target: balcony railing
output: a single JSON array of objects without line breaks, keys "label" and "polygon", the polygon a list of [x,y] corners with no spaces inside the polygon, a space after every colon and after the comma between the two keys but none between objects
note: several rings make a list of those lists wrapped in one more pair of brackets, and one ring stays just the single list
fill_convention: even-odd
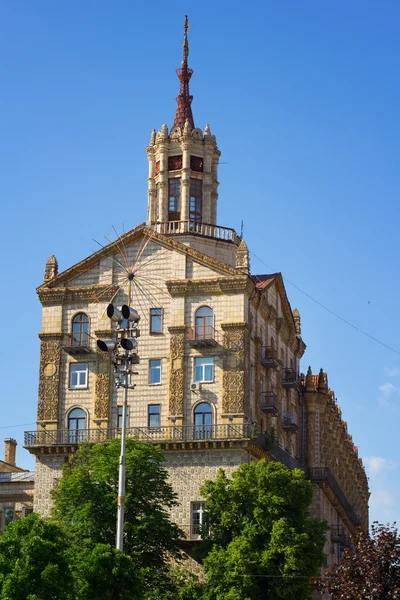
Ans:
[{"label": "balcony railing", "polygon": [[323,484],[328,485],[345,510],[354,525],[361,525],[360,519],[356,512],[346,497],[344,493],[334,477],[329,467],[314,467],[309,469],[309,477],[312,482],[318,484]]},{"label": "balcony railing", "polygon": [[297,414],[292,412],[293,413],[284,413],[282,416],[282,427],[285,431],[294,433],[298,431],[298,427]]},{"label": "balcony railing", "polygon": [[64,334],[62,341],[61,346],[68,354],[73,355],[86,353],[90,353],[91,349],[89,345],[89,337],[87,333],[83,333],[79,336],[76,337],[72,334]]},{"label": "balcony railing", "polygon": [[[158,428],[140,427],[127,428],[127,437],[141,442],[156,443],[210,441],[256,440],[259,434],[258,430],[251,424],[222,424],[220,425],[167,426]],[[51,430],[29,431],[24,433],[24,445],[28,448],[59,445],[76,445],[83,442],[95,443],[106,442],[121,436],[121,430],[117,428],[106,429],[98,428],[96,429],[64,430]]]},{"label": "balcony railing", "polygon": [[215,329],[210,325],[205,325],[203,326],[198,326],[194,328],[192,327],[188,328],[188,339],[191,345],[195,347],[209,347],[217,345],[217,341],[216,339],[217,333]]},{"label": "balcony railing", "polygon": [[261,349],[261,363],[264,367],[269,368],[276,369],[279,365],[279,363],[277,351],[274,347],[270,346],[263,346]]},{"label": "balcony railing", "polygon": [[302,466],[297,459],[292,456],[286,451],[278,445],[274,445],[270,452],[271,456],[277,461],[282,463],[292,470],[296,468],[304,470]]},{"label": "balcony railing", "polygon": [[282,378],[281,383],[283,387],[288,388],[293,388],[297,387],[297,375],[295,370],[291,368],[284,368],[282,371]]},{"label": "balcony railing", "polygon": [[275,416],[278,414],[277,397],[276,393],[272,391],[264,391],[260,393],[260,410],[267,414],[271,414]]},{"label": "balcony railing", "polygon": [[151,226],[155,231],[164,235],[172,235],[193,234],[211,238],[218,240],[233,242],[234,244],[239,245],[241,241],[241,239],[233,229],[194,221],[169,221],[167,222],[154,222]]},{"label": "balcony railing", "polygon": [[351,546],[351,542],[349,538],[347,536],[343,527],[339,526],[331,526],[331,541],[334,543],[338,543],[342,546],[345,547],[349,547]]}]

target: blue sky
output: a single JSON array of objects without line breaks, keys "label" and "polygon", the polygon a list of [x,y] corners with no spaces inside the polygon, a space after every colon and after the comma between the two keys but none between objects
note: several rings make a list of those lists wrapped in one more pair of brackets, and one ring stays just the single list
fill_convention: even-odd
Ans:
[{"label": "blue sky", "polygon": [[[35,428],[39,355],[40,306],[34,290],[42,281],[46,258],[54,252],[63,270],[97,249],[92,238],[102,241],[112,230],[125,231],[146,219],[147,160],[144,150],[153,127],[172,126],[179,84],[174,71],[180,65],[183,15],[189,13],[190,66],[195,70],[191,86],[195,124],[202,128],[208,121],[221,149],[219,224],[239,229],[243,219],[254,273],[282,271],[291,304],[301,311],[303,337],[308,347],[301,368],[325,369],[354,439],[368,468],[371,490],[371,518],[383,521],[400,520],[399,456],[396,443],[400,419],[400,372],[398,247],[399,193],[400,86],[398,80],[400,7],[398,2],[367,3],[362,0],[258,2],[201,2],[108,3],[103,0],[15,2],[4,0],[0,4],[0,161],[2,313],[0,434],[19,439],[19,464],[32,469],[34,460],[22,449],[23,429]],[[391,351],[345,324],[313,301],[310,296],[395,350]]]}]

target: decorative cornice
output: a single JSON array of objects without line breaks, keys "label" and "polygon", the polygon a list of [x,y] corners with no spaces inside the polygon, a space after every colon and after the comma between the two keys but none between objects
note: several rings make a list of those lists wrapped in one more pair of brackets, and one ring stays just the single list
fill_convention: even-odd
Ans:
[{"label": "decorative cornice", "polygon": [[45,332],[40,332],[39,334],[38,332],[38,336],[42,341],[46,341],[57,340],[62,339],[65,334],[62,332],[49,332],[51,333]]},{"label": "decorative cornice", "polygon": [[188,327],[184,324],[182,325],[175,325],[168,327],[168,329],[169,333],[174,334],[185,333],[187,328]]},{"label": "decorative cornice", "polygon": [[235,292],[252,293],[253,285],[250,279],[246,276],[240,275],[234,277],[230,277],[215,279],[189,280],[175,280],[166,282],[169,293],[174,297],[195,295],[202,294],[223,295],[227,293]]},{"label": "decorative cornice", "polygon": [[249,326],[247,322],[225,322],[220,324],[222,330],[226,331],[227,330],[233,329],[235,330],[239,329],[248,330],[249,332]]},{"label": "decorative cornice", "polygon": [[43,305],[50,304],[59,304],[86,301],[94,301],[96,300],[106,302],[111,301],[118,289],[116,285],[111,287],[105,284],[80,287],[66,288],[46,288],[40,287],[37,291],[40,300]]}]

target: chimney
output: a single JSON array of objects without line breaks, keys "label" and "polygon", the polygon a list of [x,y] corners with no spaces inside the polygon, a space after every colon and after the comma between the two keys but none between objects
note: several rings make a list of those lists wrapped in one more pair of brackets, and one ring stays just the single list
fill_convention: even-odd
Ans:
[{"label": "chimney", "polygon": [[16,450],[17,442],[15,439],[11,438],[6,438],[5,441],[5,462],[13,466],[16,466]]}]

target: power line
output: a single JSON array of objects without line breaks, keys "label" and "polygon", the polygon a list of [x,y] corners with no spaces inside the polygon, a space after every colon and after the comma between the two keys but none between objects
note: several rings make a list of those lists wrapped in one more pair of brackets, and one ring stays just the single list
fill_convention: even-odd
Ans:
[{"label": "power line", "polygon": [[31,423],[26,423],[17,425],[1,426],[0,429],[6,429],[13,428],[22,427],[30,425],[34,425],[37,423],[35,422],[29,422]]},{"label": "power line", "polygon": [[[399,355],[400,355],[400,351],[397,350],[378,339],[363,330],[338,314],[317,300],[294,283],[287,278],[282,275],[283,279],[315,303],[328,312],[346,324],[360,333],[384,347],[389,350]],[[258,260],[266,266],[274,271],[275,269],[257,256],[256,254],[249,250],[250,253]]]}]

